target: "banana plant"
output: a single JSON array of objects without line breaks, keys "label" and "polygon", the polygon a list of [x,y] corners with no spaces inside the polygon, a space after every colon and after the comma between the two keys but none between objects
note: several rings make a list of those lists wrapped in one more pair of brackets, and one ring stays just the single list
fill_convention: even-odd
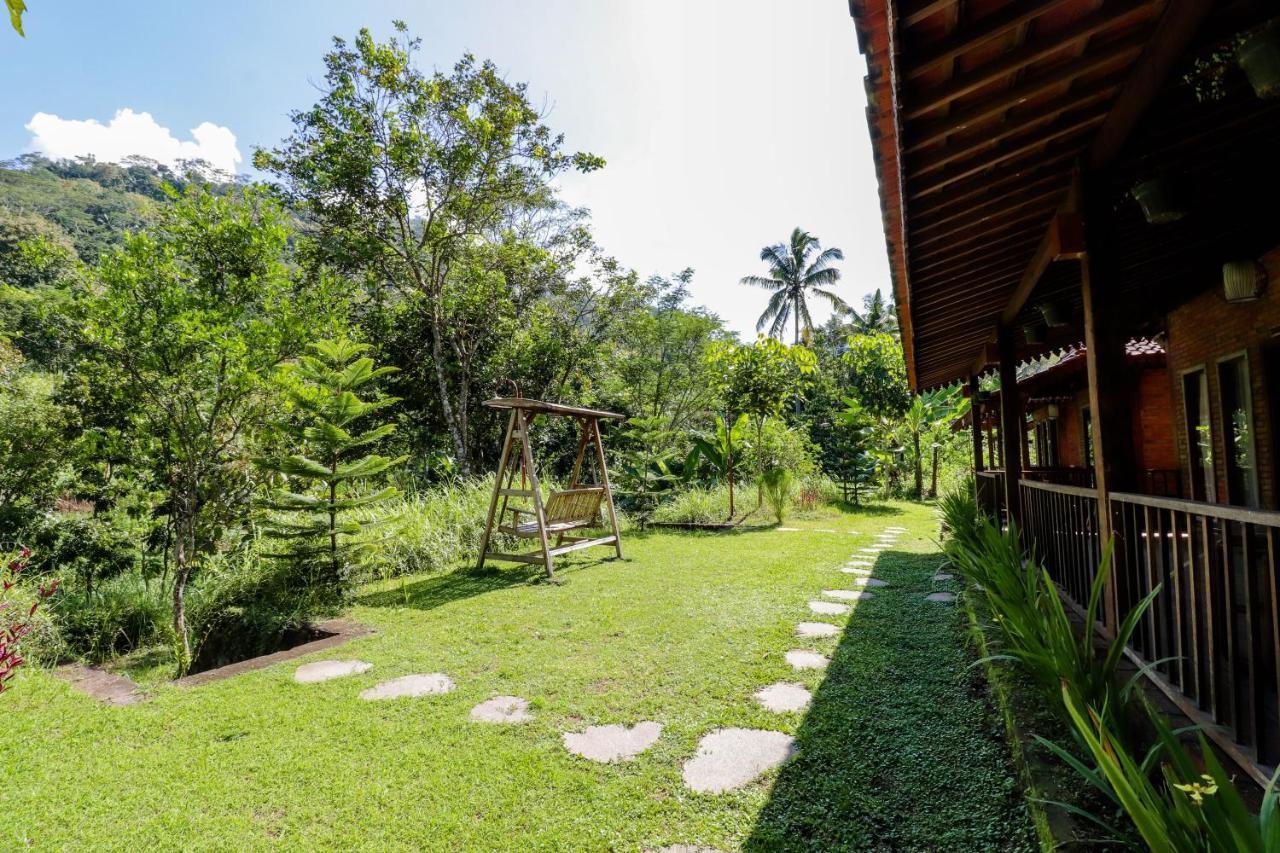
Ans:
[{"label": "banana plant", "polygon": [[729,517],[733,517],[735,513],[734,493],[735,479],[735,454],[740,455],[744,447],[749,419],[746,413],[740,415],[731,427],[727,426],[725,418],[717,415],[715,432],[711,435],[699,434],[692,435],[693,451],[686,463],[686,470],[691,470],[697,463],[697,457],[701,457],[716,473],[726,479],[729,489]]}]

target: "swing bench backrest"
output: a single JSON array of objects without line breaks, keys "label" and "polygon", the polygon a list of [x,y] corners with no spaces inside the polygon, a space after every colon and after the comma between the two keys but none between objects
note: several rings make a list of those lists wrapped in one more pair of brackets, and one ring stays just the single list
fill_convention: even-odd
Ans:
[{"label": "swing bench backrest", "polygon": [[567,529],[593,526],[599,523],[601,505],[604,494],[604,487],[598,486],[555,492],[551,494],[544,510],[548,527],[554,526],[559,529]]}]

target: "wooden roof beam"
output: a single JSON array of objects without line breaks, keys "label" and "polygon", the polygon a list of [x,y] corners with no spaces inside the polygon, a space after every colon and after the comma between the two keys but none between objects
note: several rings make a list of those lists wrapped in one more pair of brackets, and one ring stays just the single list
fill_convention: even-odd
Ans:
[{"label": "wooden roof beam", "polygon": [[[912,216],[911,223],[920,227],[931,226],[963,216],[972,215],[994,206],[999,207],[1008,204],[1008,193],[1011,188],[1026,192],[1043,189],[1054,184],[1064,188],[1070,183],[1070,166],[1064,167],[1060,161],[1051,168],[1036,168],[1016,171],[995,180],[987,180],[962,188],[955,188],[948,194],[946,203],[933,206]],[[1061,160],[1069,160],[1065,155]]]},{"label": "wooden roof beam", "polygon": [[928,90],[927,99],[909,97],[905,98],[911,105],[902,111],[906,119],[914,119],[1019,71],[1028,65],[1077,44],[1114,26],[1124,19],[1140,11],[1152,9],[1152,0],[1126,0],[1120,3],[1110,3],[1062,30],[1034,41],[1010,52],[998,59],[955,77],[947,83]]},{"label": "wooden roof beam", "polygon": [[956,4],[959,0],[920,0],[907,6],[907,9],[900,20],[907,26],[911,26],[936,14]]},{"label": "wooden roof beam", "polygon": [[1007,90],[991,96],[976,105],[959,111],[954,114],[928,123],[908,134],[913,147],[925,146],[944,139],[951,134],[998,115],[1024,102],[1071,83],[1079,77],[1138,54],[1146,43],[1145,35],[1139,34],[1119,41],[1095,52],[1088,53],[1079,59],[1027,80]]},{"label": "wooden roof beam", "polygon": [[1170,0],[1127,84],[1117,99],[1107,121],[1096,134],[1087,158],[1089,167],[1096,169],[1108,163],[1119,151],[1140,119],[1142,114],[1161,88],[1198,29],[1214,6],[1213,0]]},{"label": "wooden roof beam", "polygon": [[1013,148],[999,152],[996,156],[980,159],[974,163],[965,164],[959,169],[936,178],[933,182],[909,192],[909,200],[918,200],[943,190],[955,183],[983,172],[989,169],[1023,157],[1039,149],[1080,134],[1101,124],[1107,117],[1106,112],[1096,112],[1071,122],[1064,127],[1052,131],[1046,134],[1037,135]]},{"label": "wooden roof beam", "polygon": [[1052,181],[1042,181],[1042,188],[1034,190],[1028,188],[1027,193],[1011,203],[1008,198],[999,198],[939,220],[911,225],[912,246],[926,245],[936,237],[944,237],[961,232],[975,225],[988,223],[1006,215],[1034,207],[1042,207],[1048,205],[1064,193],[1064,187],[1060,176],[1055,176]]},{"label": "wooden roof beam", "polygon": [[941,232],[925,236],[917,232],[913,232],[912,246],[917,255],[926,247],[945,241],[951,246],[961,245],[978,235],[988,235],[995,231],[1005,231],[1010,227],[1030,219],[1044,218],[1058,208],[1056,202],[1061,190],[1051,193],[1046,193],[1002,211],[981,218],[976,221],[963,223]]},{"label": "wooden roof beam", "polygon": [[1083,220],[1078,213],[1057,213],[1051,221],[1033,258],[1023,274],[1013,295],[1003,311],[1000,320],[1002,325],[1010,325],[1017,317],[1049,265],[1057,260],[1078,259],[1084,255],[1085,247]]},{"label": "wooden roof beam", "polygon": [[[914,79],[943,63],[954,59],[985,42],[1010,32],[1072,0],[1018,0],[968,26],[961,28],[925,53],[921,60],[906,70],[907,79]],[[917,22],[909,16],[905,20],[908,25]],[[940,6],[934,12],[944,7]]]}]

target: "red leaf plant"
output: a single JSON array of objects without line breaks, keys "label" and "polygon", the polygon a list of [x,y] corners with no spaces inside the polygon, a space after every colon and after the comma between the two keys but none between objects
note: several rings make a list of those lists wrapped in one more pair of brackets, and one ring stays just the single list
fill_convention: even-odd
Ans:
[{"label": "red leaf plant", "polygon": [[24,661],[18,647],[19,641],[32,630],[34,616],[41,604],[55,593],[59,580],[38,584],[35,601],[28,607],[19,606],[16,600],[18,583],[21,575],[26,570],[31,553],[29,548],[22,547],[7,560],[7,566],[0,570],[0,694],[8,689],[10,680]]}]

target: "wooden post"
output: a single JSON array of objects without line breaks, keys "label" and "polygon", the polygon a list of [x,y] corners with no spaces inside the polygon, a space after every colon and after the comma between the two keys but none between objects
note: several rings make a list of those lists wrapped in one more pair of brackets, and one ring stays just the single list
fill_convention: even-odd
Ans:
[{"label": "wooden post", "polygon": [[503,486],[503,479],[506,475],[506,470],[509,460],[516,420],[516,413],[513,409],[510,415],[496,475],[484,533],[482,539],[478,561],[476,569],[483,569],[485,561],[499,499]]},{"label": "wooden post", "polygon": [[600,484],[604,489],[604,499],[614,540],[616,555],[619,560],[624,558],[616,512],[612,496],[611,484],[609,479],[606,460],[599,429],[598,420],[593,419],[591,423],[591,430],[593,435],[600,477]]},{"label": "wooden post", "polygon": [[[1099,538],[1104,547],[1111,541],[1114,529],[1109,497],[1112,492],[1132,490],[1135,482],[1132,440],[1132,423],[1126,361],[1126,336],[1121,329],[1123,313],[1116,305],[1108,305],[1102,293],[1106,276],[1101,247],[1106,239],[1099,233],[1090,233],[1090,252],[1081,260],[1081,276],[1084,313],[1084,336],[1094,452],[1095,479],[1098,496]],[[1114,631],[1118,616],[1115,576],[1123,567],[1116,565],[1104,596],[1105,621],[1108,628]]]},{"label": "wooden post", "polygon": [[998,330],[999,367],[1001,402],[1000,432],[1004,467],[1005,501],[1010,523],[1021,528],[1022,516],[1020,498],[1021,463],[1022,459],[1020,445],[1023,438],[1023,415],[1017,380],[1016,343],[1012,328],[1003,327]]},{"label": "wooden post", "polygon": [[975,474],[984,470],[983,447],[982,410],[980,400],[979,379],[978,375],[972,375],[969,379],[968,387],[971,404],[971,420],[974,461],[974,470]]},{"label": "wooden post", "polygon": [[530,448],[529,431],[533,418],[523,410],[519,410],[517,421],[521,440],[522,460],[529,479],[529,487],[531,491],[545,571],[548,579],[554,579],[553,564],[546,529],[546,517],[539,483]]}]

